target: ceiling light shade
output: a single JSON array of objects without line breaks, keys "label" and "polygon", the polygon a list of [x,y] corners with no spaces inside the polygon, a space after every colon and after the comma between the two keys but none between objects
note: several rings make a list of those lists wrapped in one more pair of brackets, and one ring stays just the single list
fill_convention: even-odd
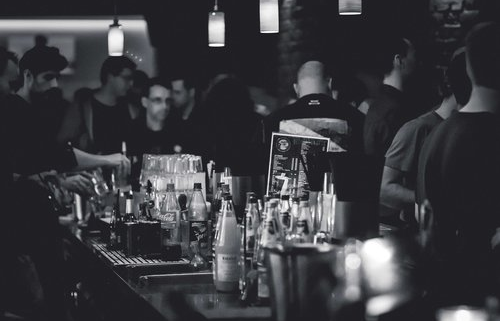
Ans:
[{"label": "ceiling light shade", "polygon": [[217,11],[217,1],[213,11],[209,12],[208,24],[209,40],[209,47],[225,47],[225,23],[224,12]]},{"label": "ceiling light shade", "polygon": [[108,37],[108,52],[109,56],[122,56],[124,47],[124,35],[122,27],[118,22],[118,18],[115,18],[114,23],[109,26]]},{"label": "ceiling light shade", "polygon": [[362,0],[339,0],[339,15],[360,15],[362,12]]},{"label": "ceiling light shade", "polygon": [[259,8],[260,12],[260,33],[279,33],[279,7],[278,0],[260,0],[260,4]]}]

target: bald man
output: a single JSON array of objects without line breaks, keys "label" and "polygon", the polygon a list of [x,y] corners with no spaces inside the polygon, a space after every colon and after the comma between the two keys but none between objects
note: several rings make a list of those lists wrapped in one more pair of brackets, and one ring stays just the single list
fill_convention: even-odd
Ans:
[{"label": "bald man", "polygon": [[346,104],[341,103],[333,99],[331,95],[331,87],[332,79],[327,73],[325,65],[319,61],[308,61],[299,68],[297,75],[297,80],[293,86],[298,98],[295,102],[280,109],[268,116],[265,120],[266,139],[269,144],[273,132],[284,132],[292,134],[307,134],[311,130],[323,136],[330,138],[330,151],[338,151],[361,152],[363,147],[362,135],[364,119],[364,115],[356,109]]}]

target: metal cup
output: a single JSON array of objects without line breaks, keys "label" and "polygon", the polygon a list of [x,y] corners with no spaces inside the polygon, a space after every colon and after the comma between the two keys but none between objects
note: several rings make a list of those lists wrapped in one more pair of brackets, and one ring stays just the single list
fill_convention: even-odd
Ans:
[{"label": "metal cup", "polygon": [[272,308],[273,320],[282,321],[289,320],[309,320],[313,314],[315,320],[329,320],[329,314],[328,303],[336,283],[334,271],[336,252],[339,248],[333,245],[294,244],[289,246],[276,245],[265,248],[265,263],[269,276],[270,299]]}]

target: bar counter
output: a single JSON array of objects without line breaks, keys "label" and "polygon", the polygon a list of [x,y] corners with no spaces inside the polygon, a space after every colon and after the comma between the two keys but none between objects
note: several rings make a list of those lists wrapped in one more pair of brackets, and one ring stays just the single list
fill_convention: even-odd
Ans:
[{"label": "bar counter", "polygon": [[88,233],[72,220],[61,218],[61,223],[66,256],[73,283],[77,285],[72,293],[76,307],[89,317],[105,320],[230,320],[271,320],[271,307],[259,307],[245,306],[238,300],[238,294],[221,293],[216,291],[213,284],[211,271],[191,272],[187,260],[166,263],[162,262],[157,263],[138,260],[129,263],[121,262],[114,264],[113,260],[121,260],[112,253],[106,253],[105,244],[98,233]]}]

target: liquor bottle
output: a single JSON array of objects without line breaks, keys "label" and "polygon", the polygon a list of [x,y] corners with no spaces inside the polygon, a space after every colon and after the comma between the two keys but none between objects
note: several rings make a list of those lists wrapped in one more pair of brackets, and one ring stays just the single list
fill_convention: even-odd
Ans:
[{"label": "liquor bottle", "polygon": [[136,221],[136,219],[133,208],[133,195],[131,190],[130,192],[126,194],[126,207],[125,214],[124,219],[123,217],[124,222],[132,222]]},{"label": "liquor bottle", "polygon": [[167,188],[163,205],[160,212],[159,219],[161,223],[162,232],[163,236],[162,238],[163,240],[162,242],[165,246],[167,243],[174,244],[178,244],[180,241],[180,206],[177,200],[175,190],[175,185],[172,183],[167,184]]},{"label": "liquor bottle", "polygon": [[238,259],[240,251],[240,233],[237,226],[236,216],[232,204],[232,197],[229,195],[225,195],[222,211],[221,229],[216,241],[215,252],[216,263],[214,273],[214,283],[217,290],[224,292],[237,292],[239,284],[239,272]]},{"label": "liquor bottle", "polygon": [[205,200],[202,193],[201,187],[201,183],[194,183],[194,187],[192,196],[188,206],[189,235],[189,242],[188,246],[190,246],[191,242],[199,242],[199,249],[200,253],[203,257],[208,258],[210,254],[211,244],[211,228],[209,225],[209,217]]},{"label": "liquor bottle", "polygon": [[108,247],[112,250],[117,250],[121,249],[123,243],[122,240],[122,229],[123,221],[122,216],[120,212],[119,201],[120,194],[120,190],[118,190],[116,196],[115,204],[114,205],[110,222],[109,227],[110,236],[109,237],[109,243]]}]

